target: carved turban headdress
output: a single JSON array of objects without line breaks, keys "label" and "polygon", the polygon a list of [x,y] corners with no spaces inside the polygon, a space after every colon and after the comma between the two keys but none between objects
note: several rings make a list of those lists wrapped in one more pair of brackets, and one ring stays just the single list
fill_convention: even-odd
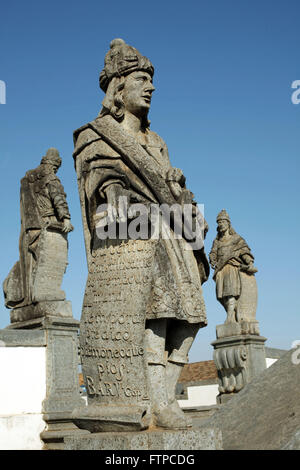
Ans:
[{"label": "carved turban headdress", "polygon": [[224,209],[222,210],[221,210],[217,217],[216,221],[218,222],[220,220],[226,220],[230,223],[231,223],[230,218],[226,210]]},{"label": "carved turban headdress", "polygon": [[124,39],[114,39],[110,44],[110,49],[106,55],[104,68],[100,74],[99,80],[100,88],[106,93],[109,84],[114,77],[119,77],[127,75],[135,71],[142,70],[148,72],[152,77],[154,73],[154,68],[149,59],[141,55],[137,49],[125,43]]},{"label": "carved turban headdress", "polygon": [[60,165],[61,165],[62,161],[58,150],[54,148],[49,148],[44,157],[42,158],[41,163],[41,164],[52,163],[50,164],[56,163]]}]

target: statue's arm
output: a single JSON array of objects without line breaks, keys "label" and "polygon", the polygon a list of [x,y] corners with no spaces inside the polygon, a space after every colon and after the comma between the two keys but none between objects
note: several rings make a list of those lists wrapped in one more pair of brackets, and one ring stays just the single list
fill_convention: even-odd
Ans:
[{"label": "statue's arm", "polygon": [[61,184],[57,178],[49,183],[48,184],[48,191],[54,207],[55,207],[59,220],[67,219],[71,218],[66,198],[66,195]]},{"label": "statue's arm", "polygon": [[212,268],[215,269],[215,268],[217,264],[217,240],[215,239],[213,243],[213,245],[210,253],[209,254],[209,261]]},{"label": "statue's arm", "polygon": [[248,265],[253,263],[254,259],[254,257],[249,254],[245,254],[241,256],[242,260],[245,264],[249,264]]},{"label": "statue's arm", "polygon": [[66,194],[64,192],[63,187],[60,182],[58,178],[56,178],[48,184],[48,190],[52,203],[55,208],[58,218],[63,224],[62,232],[68,233],[74,229],[71,223],[71,218],[66,198]]}]

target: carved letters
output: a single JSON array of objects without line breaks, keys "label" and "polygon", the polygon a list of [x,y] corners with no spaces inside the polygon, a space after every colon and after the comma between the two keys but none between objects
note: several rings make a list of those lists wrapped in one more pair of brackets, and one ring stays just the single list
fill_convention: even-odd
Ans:
[{"label": "carved letters", "polygon": [[144,365],[145,355],[143,340],[144,336],[145,318],[144,291],[151,288],[151,274],[155,245],[153,241],[130,240],[117,246],[112,246],[99,250],[93,254],[93,260],[90,264],[89,274],[85,294],[81,324],[80,354],[83,360],[83,372],[86,378],[87,390],[90,399],[99,397],[108,403],[121,402],[125,399],[135,403],[149,399],[146,392],[145,369]]}]

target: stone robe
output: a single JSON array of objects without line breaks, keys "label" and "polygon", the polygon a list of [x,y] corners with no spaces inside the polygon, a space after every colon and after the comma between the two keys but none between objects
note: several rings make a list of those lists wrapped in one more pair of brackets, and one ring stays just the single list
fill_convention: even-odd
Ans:
[{"label": "stone robe", "polygon": [[249,247],[243,238],[235,233],[226,239],[218,238],[215,239],[209,256],[211,264],[215,266],[215,270],[213,278],[216,283],[216,291],[217,299],[222,302],[222,298],[232,296],[238,298],[241,292],[240,268],[244,263],[242,256],[247,255],[254,259],[254,258]]},{"label": "stone robe", "polygon": [[[80,193],[89,275],[93,259],[98,256],[96,251],[105,249],[96,236],[96,214],[97,206],[106,202],[104,190],[109,184],[118,183],[130,192],[130,202],[140,202],[146,204],[167,204],[171,205],[176,203],[166,182],[166,175],[171,166],[165,142],[154,132],[146,130],[147,145],[142,145],[124,131],[115,119],[108,115],[99,118],[74,132],[75,149],[74,155]],[[152,255],[151,267],[147,282],[149,289],[145,289],[145,319],[170,318],[206,325],[206,316],[201,284],[208,278],[208,265],[203,248],[194,252],[187,248],[187,241],[175,239],[171,229],[169,240],[139,240],[140,245],[151,245]]]}]

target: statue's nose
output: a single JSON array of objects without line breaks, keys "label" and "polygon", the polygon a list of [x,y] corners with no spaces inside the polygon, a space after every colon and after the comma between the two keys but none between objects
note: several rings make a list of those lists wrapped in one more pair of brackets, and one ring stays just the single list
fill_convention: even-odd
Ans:
[{"label": "statue's nose", "polygon": [[154,91],[155,91],[155,89],[154,85],[150,82],[146,87],[146,90],[144,91],[147,91],[151,93]]}]

